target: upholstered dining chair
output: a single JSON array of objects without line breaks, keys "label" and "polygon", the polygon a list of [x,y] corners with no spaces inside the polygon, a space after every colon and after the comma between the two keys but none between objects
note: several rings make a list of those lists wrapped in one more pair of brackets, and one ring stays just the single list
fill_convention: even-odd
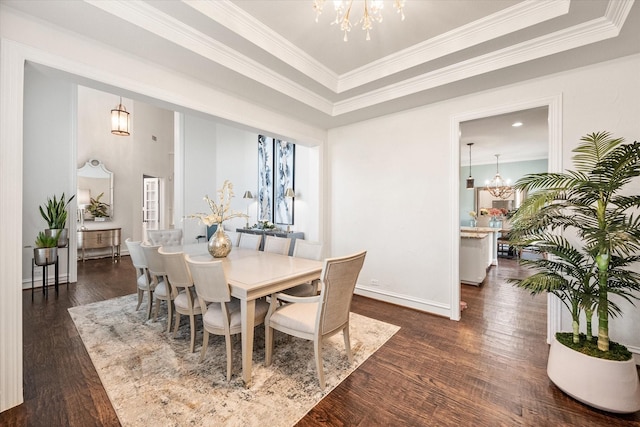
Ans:
[{"label": "upholstered dining chair", "polygon": [[141,247],[141,241],[132,241],[129,237],[125,241],[131,260],[136,272],[136,278],[138,301],[136,311],[139,309],[144,298],[144,293],[148,293],[147,315],[147,319],[151,318],[151,313],[153,302],[153,283],[150,278],[146,261],[143,250]]},{"label": "upholstered dining chair", "polygon": [[[241,322],[240,301],[230,296],[230,289],[223,268],[222,261],[195,261],[187,255],[186,260],[192,275],[203,316],[204,333],[200,361],[204,360],[208,343],[209,333],[225,336],[227,367],[227,381],[231,380],[232,364],[232,350],[231,335],[241,333]],[[256,300],[254,321],[256,326],[263,323],[269,306],[265,301]]]},{"label": "upholstered dining chair", "polygon": [[182,245],[183,235],[183,229],[164,229],[160,230],[147,230],[147,236],[151,244],[151,245],[166,246],[177,246]]},{"label": "upholstered dining chair", "polygon": [[256,250],[259,250],[260,244],[262,239],[262,235],[259,235],[247,233],[240,233],[239,244],[238,242],[238,247]]},{"label": "upholstered dining chair", "polygon": [[162,259],[165,271],[171,287],[176,290],[177,294],[174,300],[175,317],[174,330],[174,338],[176,338],[180,323],[180,314],[189,316],[190,336],[190,350],[193,354],[195,350],[195,335],[196,331],[195,316],[202,314],[201,306],[198,302],[196,293],[192,278],[185,259],[183,252],[165,252],[161,246],[158,251]]},{"label": "upholstered dining chair", "polygon": [[[270,307],[265,320],[265,365],[270,366],[272,359],[274,340],[274,330],[278,330],[287,334],[313,341],[316,366],[320,388],[324,391],[325,381],[322,360],[322,340],[342,331],[347,355],[349,362],[353,361],[349,337],[349,316],[352,297],[356,282],[364,262],[366,251],[344,257],[325,259],[321,276],[322,287],[319,295],[310,297],[295,297],[280,293],[272,294]],[[285,300],[289,304],[279,305],[278,300]]]},{"label": "upholstered dining chair", "polygon": [[[309,242],[303,239],[296,239],[293,251],[293,256],[303,258],[315,260],[321,260],[323,245],[317,242]],[[285,293],[294,296],[312,296],[318,294],[318,288],[319,280],[313,280],[315,281],[305,283],[286,290]]]},{"label": "upholstered dining chair", "polygon": [[172,287],[167,277],[164,267],[163,261],[158,251],[159,245],[152,246],[143,244],[142,247],[147,263],[148,271],[154,285],[154,297],[157,301],[154,311],[154,321],[156,321],[159,309],[160,301],[165,301],[167,305],[167,332],[171,331],[171,323],[173,315],[173,299],[177,296],[177,292]]},{"label": "upholstered dining chair", "polygon": [[284,255],[288,255],[290,247],[291,242],[291,238],[267,235],[265,239],[264,247],[264,251],[267,252],[275,253]]}]

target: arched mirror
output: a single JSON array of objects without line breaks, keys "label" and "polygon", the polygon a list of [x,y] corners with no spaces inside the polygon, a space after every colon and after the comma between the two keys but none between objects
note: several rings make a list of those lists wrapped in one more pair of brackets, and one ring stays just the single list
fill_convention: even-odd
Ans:
[{"label": "arched mirror", "polygon": [[83,220],[103,221],[108,220],[113,218],[113,200],[114,196],[113,187],[113,173],[107,169],[103,163],[96,159],[92,159],[86,162],[84,166],[78,169],[77,174],[77,201],[81,214]]}]

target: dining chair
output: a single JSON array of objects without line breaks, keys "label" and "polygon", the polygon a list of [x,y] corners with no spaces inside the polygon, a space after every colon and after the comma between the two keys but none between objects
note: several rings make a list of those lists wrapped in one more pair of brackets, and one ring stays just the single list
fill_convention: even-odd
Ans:
[{"label": "dining chair", "polygon": [[231,245],[234,247],[237,247],[239,242],[240,233],[233,231],[229,231],[225,230],[225,232],[229,237],[231,241]]},{"label": "dining chair", "polygon": [[151,318],[151,313],[153,302],[153,284],[150,278],[147,265],[143,250],[141,247],[141,241],[132,241],[129,237],[125,241],[131,260],[136,272],[136,280],[138,300],[136,311],[139,309],[144,298],[144,292],[148,293],[147,315],[147,319]]},{"label": "dining chair", "polygon": [[[227,381],[231,380],[232,362],[232,352],[231,335],[241,333],[241,316],[240,301],[231,296],[229,286],[223,268],[222,261],[195,261],[187,254],[186,261],[192,276],[201,309],[203,313],[203,321],[204,333],[200,361],[204,360],[208,344],[209,333],[216,335],[224,335],[226,347],[227,367]],[[257,300],[255,304],[254,322],[256,326],[262,324],[270,305],[263,300]]]},{"label": "dining chair", "polygon": [[165,252],[161,246],[158,251],[162,259],[165,271],[171,287],[176,290],[177,294],[174,300],[175,317],[174,330],[174,338],[176,338],[180,323],[180,314],[189,316],[190,336],[190,349],[192,353],[195,351],[195,335],[196,331],[195,316],[203,314],[201,308],[198,302],[196,293],[192,278],[183,252]]},{"label": "dining chair", "polygon": [[157,301],[154,311],[154,321],[156,321],[159,309],[160,301],[166,301],[167,307],[167,332],[171,331],[171,323],[173,315],[173,299],[177,296],[177,292],[172,287],[167,277],[164,267],[163,261],[158,251],[159,245],[152,246],[143,244],[142,247],[147,263],[149,274],[154,285],[154,297]]},{"label": "dining chair", "polygon": [[[270,366],[272,359],[274,340],[274,330],[278,330],[287,334],[313,341],[316,367],[320,388],[324,391],[325,381],[322,360],[322,340],[339,332],[343,333],[345,347],[349,363],[353,362],[349,336],[349,320],[350,306],[357,279],[364,262],[366,251],[344,257],[325,259],[321,276],[322,287],[319,295],[310,297],[296,297],[281,293],[272,294],[270,307],[265,320],[265,366]],[[278,300],[285,300],[289,304],[279,305]]]},{"label": "dining chair", "polygon": [[183,231],[182,229],[164,229],[160,230],[147,230],[147,236],[151,244],[151,245],[166,246],[177,246],[182,245]]},{"label": "dining chair", "polygon": [[[296,257],[314,260],[321,260],[323,245],[317,242],[309,242],[303,239],[296,239],[293,251],[293,256]],[[312,296],[318,294],[318,290],[319,280],[313,280],[315,281],[305,283],[286,290],[285,293],[294,296]]]},{"label": "dining chair", "polygon": [[247,233],[240,233],[238,247],[256,250],[259,250],[262,238],[262,235],[253,234]]},{"label": "dining chair", "polygon": [[267,235],[265,239],[264,248],[264,252],[268,252],[280,254],[288,256],[291,242],[291,238]]}]

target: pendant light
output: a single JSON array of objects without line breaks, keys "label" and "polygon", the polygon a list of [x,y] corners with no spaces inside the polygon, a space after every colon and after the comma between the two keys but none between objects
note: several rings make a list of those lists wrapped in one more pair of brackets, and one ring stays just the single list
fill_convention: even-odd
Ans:
[{"label": "pendant light", "polygon": [[499,172],[499,154],[496,154],[496,174],[491,181],[486,183],[485,189],[493,196],[497,198],[506,199],[510,197],[513,193],[513,187],[509,185],[509,180],[505,181],[501,176]]},{"label": "pendant light", "polygon": [[472,177],[471,170],[471,146],[475,143],[466,143],[469,147],[469,176],[466,181],[466,188],[469,189],[473,189],[474,187],[474,178]]},{"label": "pendant light", "polygon": [[120,96],[120,102],[115,108],[111,110],[111,133],[115,135],[124,136],[129,136],[130,134],[129,129],[130,125],[130,121],[129,117],[130,113],[126,111],[126,109],[122,103],[122,99]]}]

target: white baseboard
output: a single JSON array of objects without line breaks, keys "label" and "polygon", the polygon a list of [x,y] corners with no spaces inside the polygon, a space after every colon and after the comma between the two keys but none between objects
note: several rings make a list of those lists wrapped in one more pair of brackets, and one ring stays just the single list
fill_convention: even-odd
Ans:
[{"label": "white baseboard", "polygon": [[357,295],[359,295],[401,306],[410,308],[436,315],[443,316],[449,318],[451,314],[451,306],[438,302],[417,299],[413,297],[409,297],[405,295],[398,294],[377,288],[357,285],[354,292]]}]

